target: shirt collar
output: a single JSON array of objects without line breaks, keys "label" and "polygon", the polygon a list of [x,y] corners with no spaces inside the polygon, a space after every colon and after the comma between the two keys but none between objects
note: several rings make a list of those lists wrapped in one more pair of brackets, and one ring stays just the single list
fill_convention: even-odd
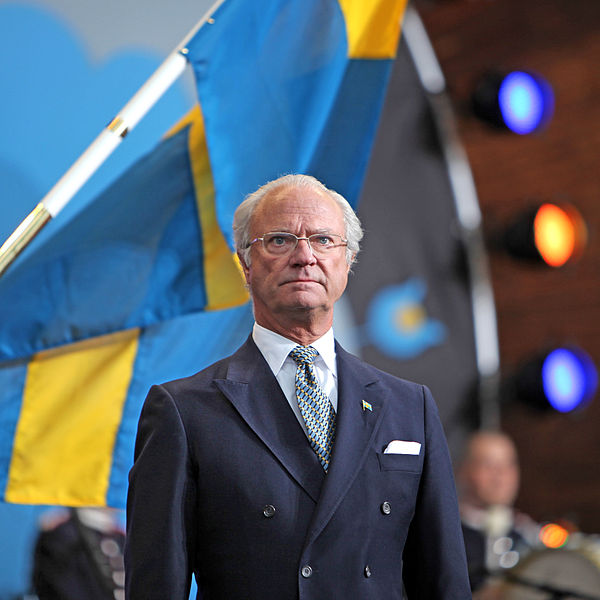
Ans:
[{"label": "shirt collar", "polygon": [[[255,323],[253,329],[253,339],[274,374],[278,374],[290,352],[299,344],[282,336]],[[337,376],[335,345],[334,337],[332,327],[323,336],[310,345],[318,351],[326,366],[330,370],[334,376]]]}]

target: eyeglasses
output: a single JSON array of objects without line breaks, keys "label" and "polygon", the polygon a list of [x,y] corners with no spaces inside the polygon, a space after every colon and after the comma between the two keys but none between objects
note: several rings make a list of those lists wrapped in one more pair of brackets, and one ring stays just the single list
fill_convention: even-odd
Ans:
[{"label": "eyeglasses", "polygon": [[347,240],[336,234],[324,233],[319,233],[313,234],[307,237],[300,237],[291,233],[283,232],[269,232],[260,237],[256,238],[249,243],[248,247],[261,240],[264,249],[268,254],[281,256],[289,254],[295,250],[300,240],[307,240],[313,254],[320,256],[325,256],[337,247],[347,246]]}]

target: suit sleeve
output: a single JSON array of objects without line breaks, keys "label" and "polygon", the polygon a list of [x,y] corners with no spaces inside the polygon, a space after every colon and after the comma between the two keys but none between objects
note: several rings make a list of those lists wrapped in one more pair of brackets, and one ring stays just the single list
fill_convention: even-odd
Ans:
[{"label": "suit sleeve", "polygon": [[403,557],[403,574],[408,600],[466,600],[472,598],[468,579],[464,545],[460,523],[453,473],[445,437],[435,403],[428,389],[423,387],[424,401],[425,453],[422,475],[415,511],[409,530]]},{"label": "suit sleeve", "polygon": [[127,537],[125,549],[126,583],[126,597],[130,600],[188,600],[195,548],[195,537],[194,508],[196,495],[196,479],[185,430],[181,416],[170,394],[162,386],[153,386],[146,399],[139,422],[135,448],[134,463],[129,475],[129,485],[127,505]]}]

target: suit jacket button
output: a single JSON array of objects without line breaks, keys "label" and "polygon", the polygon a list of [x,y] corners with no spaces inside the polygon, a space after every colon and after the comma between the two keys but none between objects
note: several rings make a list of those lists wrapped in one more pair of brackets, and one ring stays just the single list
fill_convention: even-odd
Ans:
[{"label": "suit jacket button", "polygon": [[313,571],[310,565],[306,565],[302,567],[301,572],[301,573],[304,578],[308,578],[312,576],[313,572]]},{"label": "suit jacket button", "polygon": [[264,507],[263,511],[263,515],[268,518],[270,518],[274,516],[276,511],[275,507],[273,505],[269,504]]},{"label": "suit jacket button", "polygon": [[391,512],[391,504],[387,501],[386,501],[382,503],[381,508],[381,512],[385,515],[389,515]]},{"label": "suit jacket button", "polygon": [[369,565],[366,565],[364,569],[364,576],[367,578],[371,577],[372,573],[370,568]]}]

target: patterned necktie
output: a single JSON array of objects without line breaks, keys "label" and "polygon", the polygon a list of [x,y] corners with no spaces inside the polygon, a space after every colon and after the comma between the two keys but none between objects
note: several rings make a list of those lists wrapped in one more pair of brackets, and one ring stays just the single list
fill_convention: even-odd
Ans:
[{"label": "patterned necktie", "polygon": [[328,468],[335,434],[335,412],[328,397],[319,385],[314,372],[313,363],[318,353],[312,346],[297,346],[288,355],[297,363],[297,369],[295,379],[296,396],[300,410],[306,424],[311,445],[326,472]]}]

